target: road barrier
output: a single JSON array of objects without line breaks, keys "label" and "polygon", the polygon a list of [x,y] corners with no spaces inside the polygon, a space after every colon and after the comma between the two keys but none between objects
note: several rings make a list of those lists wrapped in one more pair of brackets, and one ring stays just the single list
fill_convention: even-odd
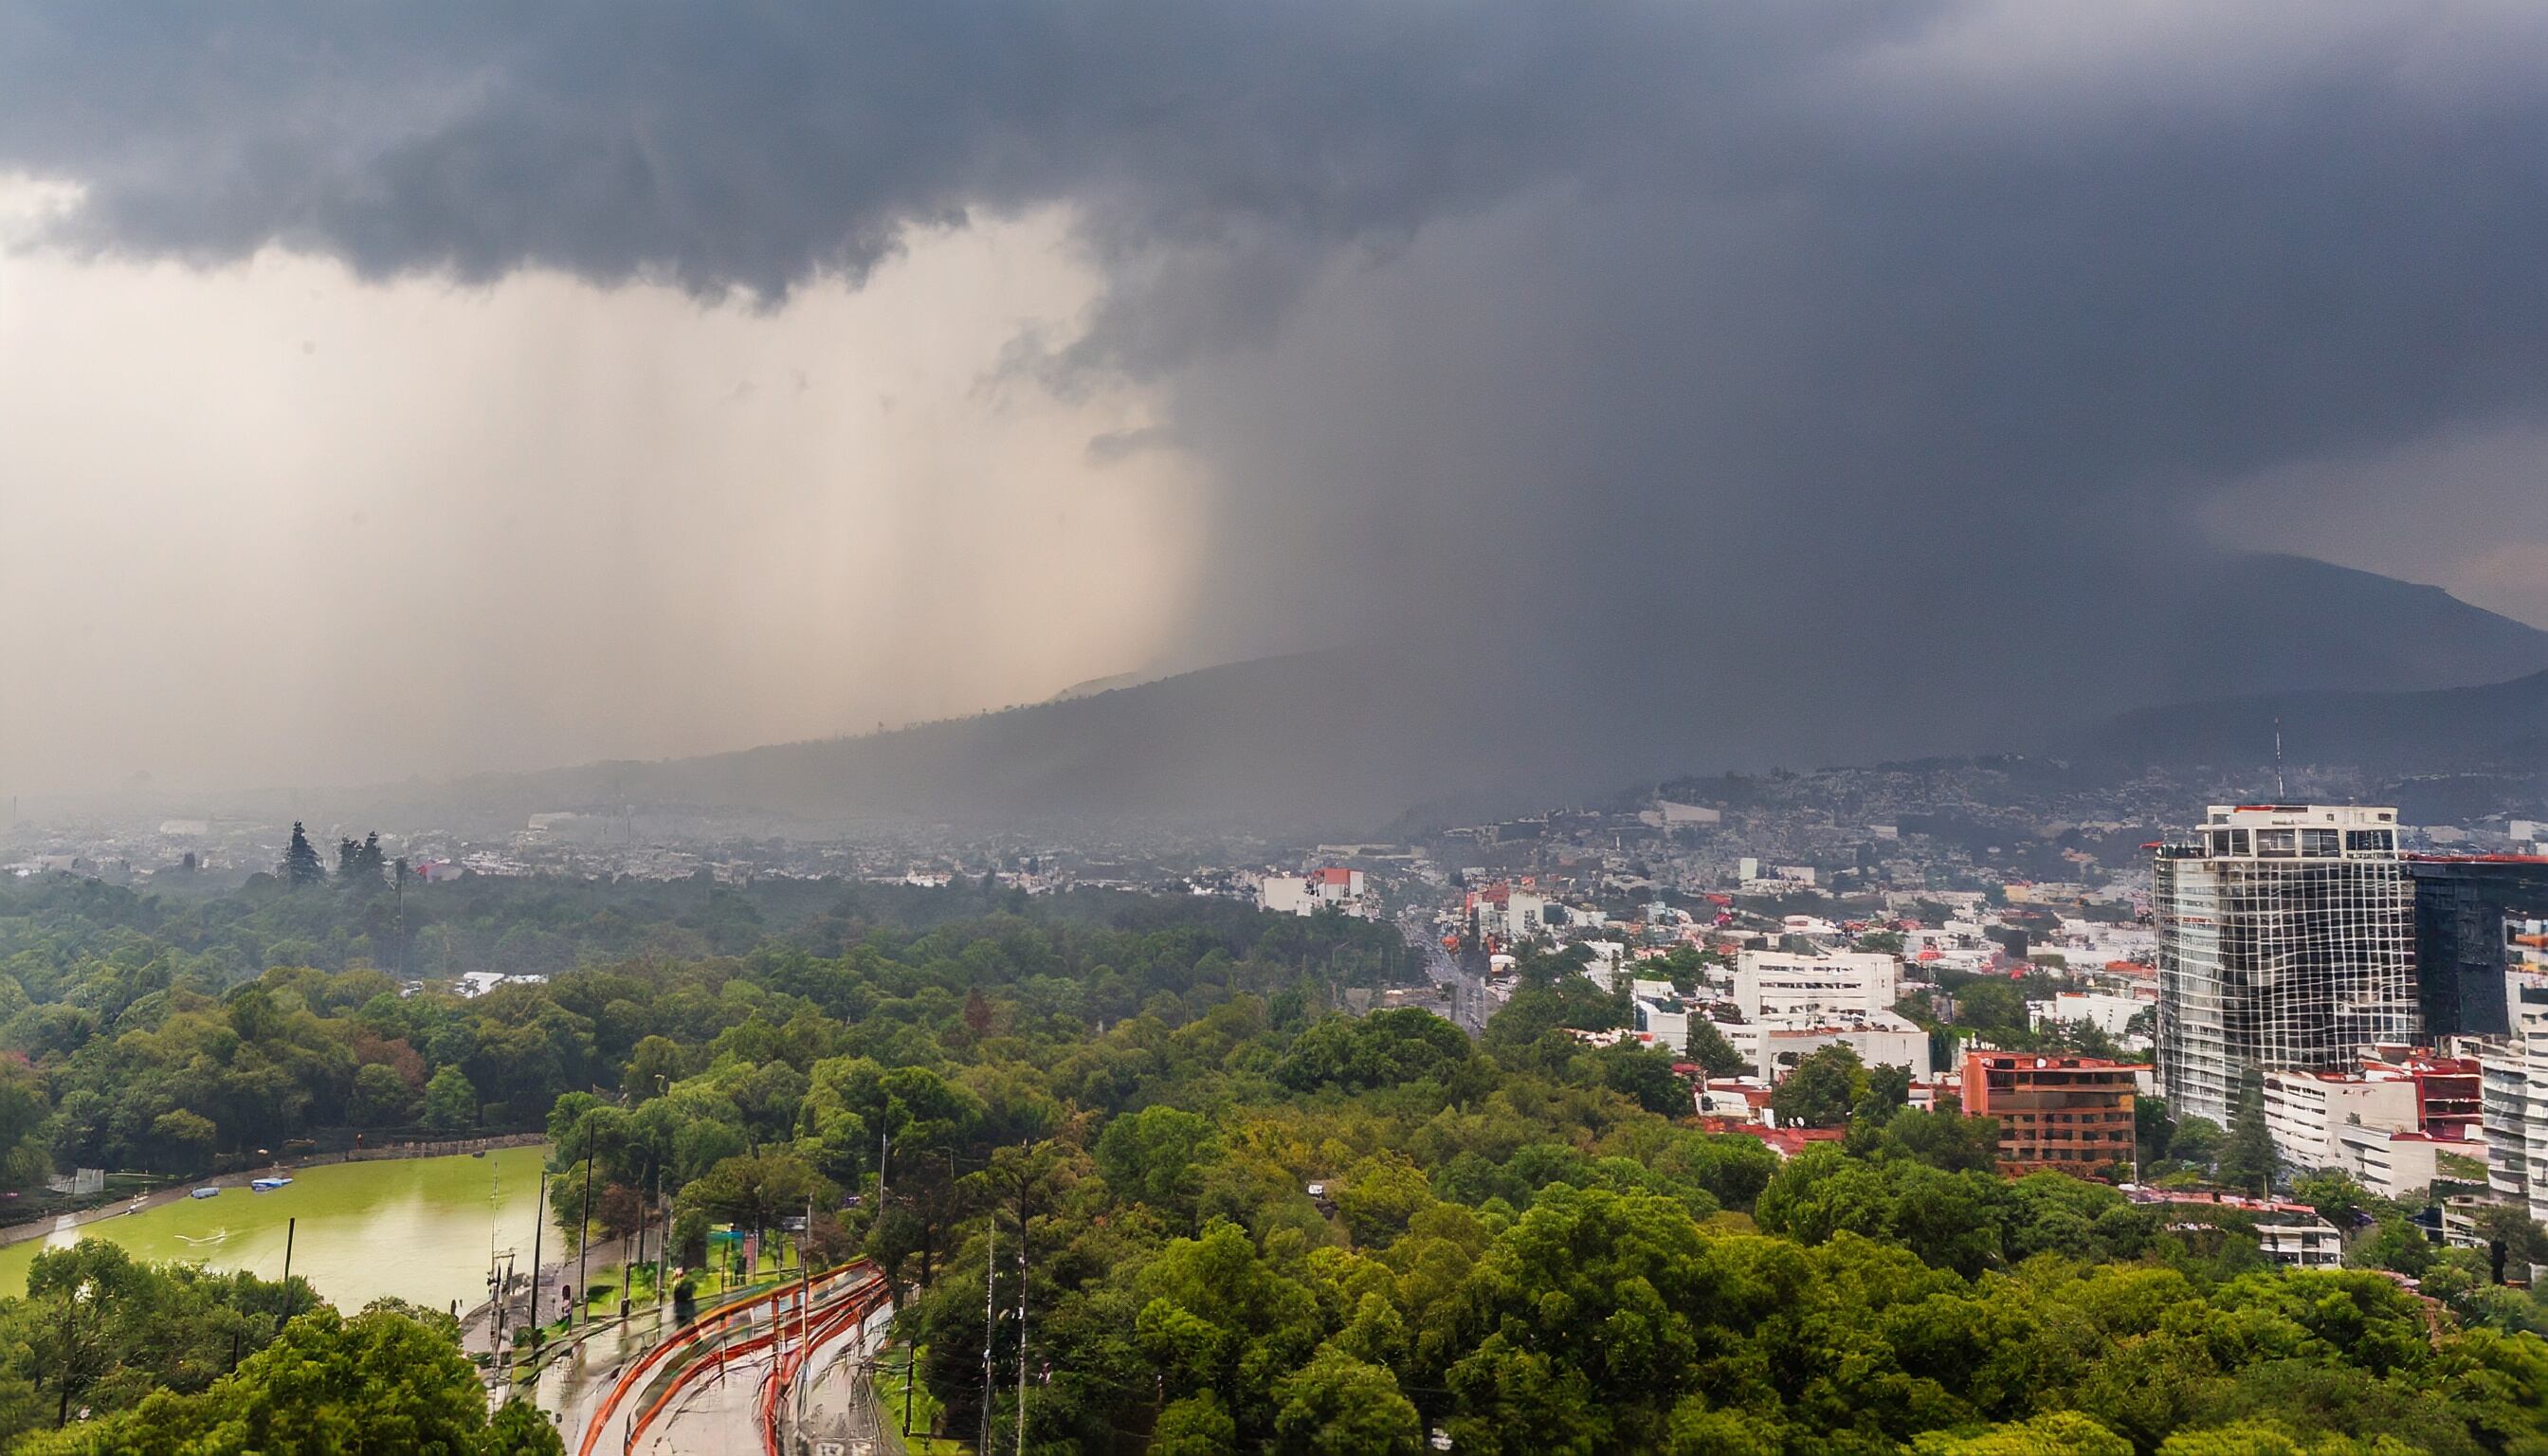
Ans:
[{"label": "road barrier", "polygon": [[775,1361],[771,1375],[762,1386],[759,1416],[765,1456],[782,1456],[778,1416],[791,1386],[802,1377],[812,1353],[847,1328],[862,1326],[888,1302],[890,1290],[880,1279],[871,1285],[854,1288],[845,1301],[809,1320],[800,1314],[797,1345]]},{"label": "road barrier", "polygon": [[[806,1293],[803,1284],[784,1284],[768,1291],[746,1295],[703,1313],[647,1351],[621,1373],[589,1421],[577,1450],[579,1456],[593,1456],[624,1403],[663,1365],[677,1355],[698,1348],[704,1341],[730,1333],[739,1316],[747,1326],[760,1305],[772,1305],[774,1331],[781,1303]],[[678,1372],[665,1391],[636,1417],[623,1437],[622,1449],[630,1449],[672,1399],[702,1370],[721,1367],[739,1355],[770,1345],[772,1336],[765,1334],[710,1349],[706,1358]],[[810,1283],[815,1294],[826,1294],[845,1285],[856,1287],[871,1281],[881,1285],[881,1276],[870,1260],[859,1259],[815,1277]]]}]

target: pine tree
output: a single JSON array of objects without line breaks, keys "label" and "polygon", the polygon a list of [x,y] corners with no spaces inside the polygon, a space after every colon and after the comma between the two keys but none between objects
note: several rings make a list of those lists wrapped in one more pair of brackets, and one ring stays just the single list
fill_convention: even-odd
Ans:
[{"label": "pine tree", "polygon": [[323,882],[325,872],[317,851],[308,838],[302,823],[296,820],[280,871],[287,885],[297,887]]},{"label": "pine tree", "polygon": [[2278,1159],[2265,1115],[2261,1069],[2251,1063],[2243,1071],[2233,1105],[2228,1138],[2219,1160],[2219,1176],[2224,1183],[2265,1195],[2277,1170]]},{"label": "pine tree", "polygon": [[349,839],[345,840],[340,851],[340,878],[346,887],[368,890],[385,887],[387,863],[385,853],[381,848],[378,833],[374,830],[359,844]]}]

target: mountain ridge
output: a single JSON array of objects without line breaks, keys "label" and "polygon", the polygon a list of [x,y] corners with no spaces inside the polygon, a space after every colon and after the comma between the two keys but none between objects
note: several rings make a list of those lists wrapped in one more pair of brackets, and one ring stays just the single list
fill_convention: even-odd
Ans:
[{"label": "mountain ridge", "polygon": [[[1710,629],[1704,604],[1636,633],[1584,631],[1545,642],[1372,646],[1241,661],[986,714],[886,731],[648,763],[616,761],[528,774],[478,775],[446,787],[491,816],[628,800],[817,819],[937,822],[1115,820],[1337,832],[1380,828],[1418,804],[1456,799],[1482,813],[1557,801],[1691,772],[1872,761],[2042,744],[2074,724],[2249,694],[2465,689],[2548,671],[2548,634],[2426,588],[2296,557],[2228,557],[2154,587],[2112,584],[2064,617],[2041,668],[2019,673],[1990,652],[1951,653],[1936,667],[1914,672],[1854,639],[1769,650]],[[1992,641],[1980,630],[1949,646]]]}]

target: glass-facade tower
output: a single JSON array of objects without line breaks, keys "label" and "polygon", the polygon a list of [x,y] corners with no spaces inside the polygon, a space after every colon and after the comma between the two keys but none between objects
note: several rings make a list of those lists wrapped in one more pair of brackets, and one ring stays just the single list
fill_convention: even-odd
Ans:
[{"label": "glass-facade tower", "polygon": [[2202,1116],[2226,1125],[2243,1068],[2332,1070],[2354,1064],[2366,1046],[2411,1043],[2417,1033],[2412,887],[2398,852],[2395,808],[2339,806],[2214,806],[2191,844],[2161,846],[2153,863],[2152,907],[2158,935],[2158,1058],[2161,1087],[2173,1117]]}]

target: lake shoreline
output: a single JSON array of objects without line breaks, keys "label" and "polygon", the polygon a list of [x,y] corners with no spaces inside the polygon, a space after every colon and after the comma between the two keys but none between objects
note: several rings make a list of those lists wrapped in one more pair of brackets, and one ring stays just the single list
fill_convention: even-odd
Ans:
[{"label": "lake shoreline", "polygon": [[291,1184],[273,1192],[251,1192],[228,1181],[218,1198],[192,1199],[184,1187],[136,1211],[127,1203],[117,1217],[49,1230],[49,1237],[0,1248],[0,1294],[17,1294],[38,1258],[92,1239],[117,1244],[138,1261],[251,1273],[270,1281],[289,1271],[339,1310],[353,1311],[388,1296],[436,1310],[463,1308],[486,1298],[490,1270],[498,1259],[528,1258],[547,1224],[537,1190],[548,1147],[537,1143],[439,1157],[371,1157],[324,1166],[293,1167]]},{"label": "lake shoreline", "polygon": [[[46,1219],[39,1218],[0,1228],[0,1249],[164,1206],[189,1196],[199,1187],[241,1188],[270,1173],[249,1169],[185,1180],[135,1198]],[[393,1144],[380,1147],[352,1149],[268,1165],[273,1169],[285,1171],[354,1162],[385,1161],[464,1155],[546,1142],[545,1133],[520,1133],[478,1138]]]}]

